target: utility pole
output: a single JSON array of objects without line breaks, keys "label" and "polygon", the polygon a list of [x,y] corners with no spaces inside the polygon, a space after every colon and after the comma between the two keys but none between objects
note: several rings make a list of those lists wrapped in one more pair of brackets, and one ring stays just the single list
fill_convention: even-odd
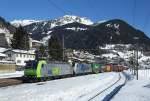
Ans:
[{"label": "utility pole", "polygon": [[135,63],[136,67],[136,77],[138,81],[138,43],[139,37],[134,37],[134,38],[136,41],[136,63],[135,61],[136,65]]},{"label": "utility pole", "polygon": [[136,54],[136,68],[137,74],[136,72],[137,79],[138,81],[138,45],[137,43]]},{"label": "utility pole", "polygon": [[62,34],[62,39],[63,43],[62,41],[63,47],[63,62],[64,60],[64,54],[65,56],[64,51],[64,34]]},{"label": "utility pole", "polygon": [[132,66],[131,64],[132,68],[132,74],[135,74],[133,73],[134,71],[134,49],[132,52]]},{"label": "utility pole", "polygon": [[[136,76],[138,81],[138,42],[137,42],[137,44],[136,44],[136,71],[137,73],[136,73]],[[138,41],[138,40],[137,40]]]},{"label": "utility pole", "polygon": [[134,51],[134,63],[133,61],[134,69],[134,75],[136,75],[136,70],[135,72],[136,68],[136,61],[135,63],[136,59],[135,50]]}]

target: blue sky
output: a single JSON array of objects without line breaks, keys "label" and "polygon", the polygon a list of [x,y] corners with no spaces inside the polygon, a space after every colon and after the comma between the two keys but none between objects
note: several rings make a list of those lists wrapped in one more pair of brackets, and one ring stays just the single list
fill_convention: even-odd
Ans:
[{"label": "blue sky", "polygon": [[[69,14],[75,15],[88,18],[95,22],[97,21],[106,20],[117,18],[122,19],[126,21],[130,24],[139,29],[143,31],[149,36],[150,36],[150,28],[149,30],[150,24],[150,17],[149,19],[150,14],[147,13],[150,13],[150,0],[136,0],[136,2],[135,13],[134,10],[134,2],[135,0],[50,0],[52,1]],[[65,15],[67,13],[64,13],[59,10],[55,7],[47,0],[1,0],[0,3],[1,4],[0,9],[1,16],[5,18],[6,20],[11,21],[15,19],[52,19],[60,17]],[[133,15],[135,15],[135,19],[133,19]]]}]

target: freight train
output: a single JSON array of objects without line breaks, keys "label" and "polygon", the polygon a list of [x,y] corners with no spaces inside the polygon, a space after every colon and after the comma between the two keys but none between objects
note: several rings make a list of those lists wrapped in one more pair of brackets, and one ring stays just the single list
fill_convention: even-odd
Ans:
[{"label": "freight train", "polygon": [[95,73],[105,72],[109,72],[114,71],[119,72],[123,71],[124,68],[122,66],[118,67],[120,66],[105,65],[107,66],[101,64],[95,63],[90,63],[92,64],[86,63],[76,63],[70,64],[66,62],[54,61],[47,62],[46,60],[33,60],[31,61],[27,61],[26,64],[24,72],[24,77],[28,80],[37,80],[44,81],[42,80],[57,78],[68,77],[80,75]]}]

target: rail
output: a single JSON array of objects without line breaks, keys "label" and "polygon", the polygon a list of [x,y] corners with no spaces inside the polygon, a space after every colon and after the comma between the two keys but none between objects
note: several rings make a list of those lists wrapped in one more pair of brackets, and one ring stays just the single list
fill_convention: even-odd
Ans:
[{"label": "rail", "polygon": [[[122,87],[126,84],[127,78],[126,78],[123,84],[122,84],[117,87],[109,94],[102,100],[104,101],[108,101],[113,98]],[[121,80],[121,76],[119,72],[119,76],[117,80],[112,84],[105,89],[95,95],[91,97],[88,101],[91,101],[102,94],[109,89],[115,85]]]}]

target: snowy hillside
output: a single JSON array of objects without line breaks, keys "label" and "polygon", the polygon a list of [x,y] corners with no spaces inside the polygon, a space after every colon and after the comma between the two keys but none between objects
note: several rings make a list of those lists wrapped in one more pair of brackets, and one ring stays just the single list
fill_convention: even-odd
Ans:
[{"label": "snowy hillside", "polygon": [[59,22],[59,25],[64,25],[70,23],[76,22],[81,23],[87,25],[91,25],[94,23],[92,21],[84,17],[80,17],[72,15],[66,15],[62,17],[54,20],[53,22],[53,26],[58,25]]},{"label": "snowy hillside", "polygon": [[121,89],[111,100],[112,101],[150,101],[150,81],[149,83],[150,75],[150,70],[139,70],[139,78],[140,79],[136,80],[136,77],[133,76],[131,72],[132,71],[128,71],[126,72],[127,74],[128,79],[126,85],[123,87]]},{"label": "snowy hillside", "polygon": [[39,22],[41,21],[35,20],[15,20],[10,22],[13,26],[18,27],[21,25],[22,26],[24,26],[29,25],[33,23]]}]

